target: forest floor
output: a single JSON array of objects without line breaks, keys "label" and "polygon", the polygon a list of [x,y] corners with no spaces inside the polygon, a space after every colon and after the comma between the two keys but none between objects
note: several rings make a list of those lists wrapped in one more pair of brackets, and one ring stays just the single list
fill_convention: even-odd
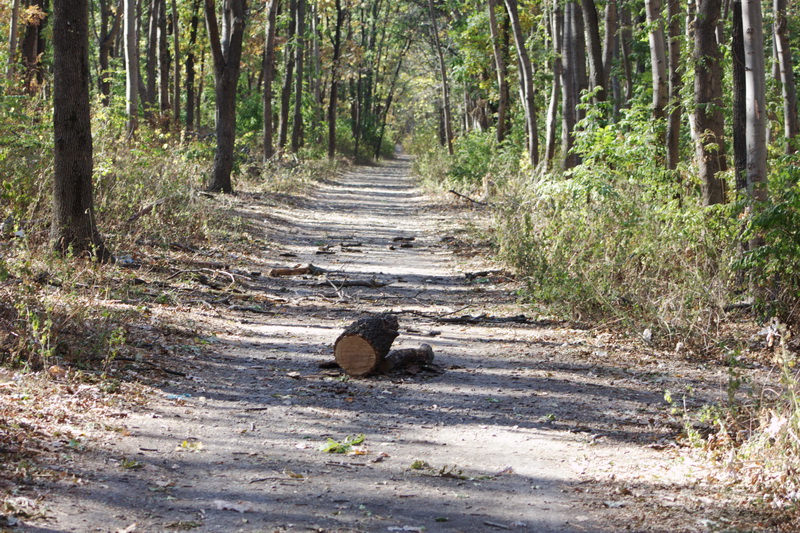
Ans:
[{"label": "forest floor", "polygon": [[[693,362],[628,339],[599,324],[571,324],[539,316],[516,302],[517,281],[487,260],[487,251],[472,240],[468,226],[486,219],[486,213],[423,195],[409,175],[409,159],[402,158],[379,166],[355,168],[290,202],[243,191],[231,203],[232,210],[247,220],[251,244],[205,250],[175,247],[183,270],[148,268],[149,258],[135,257],[144,292],[172,295],[148,306],[152,324],[129,324],[129,337],[138,337],[137,356],[114,361],[122,379],[118,402],[103,401],[95,384],[55,383],[49,397],[73,402],[59,437],[42,447],[39,468],[7,494],[3,510],[15,532],[289,531],[350,532],[406,531],[447,532],[505,531],[664,531],[769,530],[768,517],[759,515],[747,494],[720,482],[720,475],[691,450],[675,442],[683,430],[683,408],[692,409],[724,398],[729,369]],[[400,374],[355,379],[330,366],[333,341],[351,321],[386,310],[398,314],[401,328],[394,348],[431,344],[436,355],[434,368],[413,368]],[[313,264],[325,272],[271,278],[270,268]],[[347,453],[324,452],[322,446],[363,436]],[[0,395],[30,386],[0,374]],[[174,290],[182,280],[195,286],[191,292]],[[664,400],[669,389],[676,405]]]}]

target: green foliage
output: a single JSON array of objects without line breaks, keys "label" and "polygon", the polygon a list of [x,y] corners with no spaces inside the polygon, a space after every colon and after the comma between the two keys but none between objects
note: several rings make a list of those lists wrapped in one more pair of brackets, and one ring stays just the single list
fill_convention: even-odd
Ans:
[{"label": "green foliage", "polygon": [[326,442],[320,446],[319,450],[326,453],[331,453],[346,454],[353,451],[353,447],[362,444],[365,439],[365,434],[359,434],[355,436],[347,436],[341,443],[329,437]]},{"label": "green foliage", "polygon": [[750,279],[752,284],[761,290],[755,291],[761,300],[759,304],[765,314],[775,316],[780,320],[792,325],[800,324],[800,185],[797,180],[800,175],[800,156],[785,156],[775,164],[775,169],[770,178],[769,187],[771,199],[768,205],[755,205],[745,213],[750,215],[743,239],[760,244],[752,247],[736,262],[737,268]]}]

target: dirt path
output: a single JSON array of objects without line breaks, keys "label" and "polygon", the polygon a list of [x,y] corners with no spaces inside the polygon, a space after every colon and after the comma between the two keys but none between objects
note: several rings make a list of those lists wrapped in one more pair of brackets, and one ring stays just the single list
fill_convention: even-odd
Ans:
[{"label": "dirt path", "polygon": [[[461,315],[517,316],[512,285],[497,275],[468,280],[463,271],[480,267],[454,255],[459,239],[444,232],[461,215],[432,207],[408,178],[408,161],[402,159],[384,166],[361,168],[319,188],[306,205],[277,207],[255,200],[241,209],[273,245],[242,260],[253,270],[311,262],[329,271],[326,277],[257,278],[250,284],[268,302],[257,309],[202,306],[180,310],[195,330],[206,331],[205,349],[175,366],[191,374],[163,383],[163,396],[119,422],[117,433],[92,444],[69,464],[76,477],[51,485],[45,520],[23,526],[22,531],[313,531],[614,531],[625,525],[634,530],[673,531],[704,529],[703,517],[718,514],[725,504],[705,501],[696,491],[699,481],[672,465],[673,454],[654,449],[668,447],[676,426],[663,401],[663,390],[696,381],[698,395],[713,372],[684,365],[677,370],[653,353],[634,352],[601,330],[585,331],[549,323],[446,322]],[[318,364],[332,359],[331,344],[346,324],[371,312],[398,312],[402,331],[394,347],[415,347],[424,341],[432,345],[443,372],[351,380]],[[318,449],[329,438],[339,441],[363,433],[363,455],[328,454]],[[387,286],[341,288],[344,280],[375,280]],[[398,237],[415,238],[404,248]]]}]

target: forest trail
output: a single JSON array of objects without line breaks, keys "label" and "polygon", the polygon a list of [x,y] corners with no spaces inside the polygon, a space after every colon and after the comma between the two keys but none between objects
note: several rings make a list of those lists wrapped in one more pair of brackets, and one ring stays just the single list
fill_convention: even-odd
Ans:
[{"label": "forest trail", "polygon": [[[202,349],[171,366],[189,374],[164,382],[161,395],[119,421],[116,434],[101,433],[69,466],[81,481],[54,483],[46,499],[47,517],[18,528],[28,532],[85,531],[309,531],[338,532],[615,531],[626,526],[636,531],[704,530],[727,503],[705,497],[702,476],[678,465],[672,443],[677,423],[663,399],[664,390],[696,384],[695,395],[711,395],[723,376],[628,346],[600,328],[572,329],[565,324],[520,317],[512,282],[502,275],[464,276],[486,266],[455,251],[463,244],[455,230],[469,210],[435,205],[414,186],[405,157],[380,166],[360,167],[318,187],[311,198],[292,206],[271,204],[259,195],[244,198],[238,208],[270,247],[253,251],[249,268],[266,272],[248,283],[262,297],[259,307],[198,305],[179,310],[196,331],[206,331]],[[431,344],[442,372],[349,379],[335,371],[321,369],[319,363],[332,360],[332,343],[347,324],[367,314],[386,311],[398,312],[401,327],[395,348]],[[266,268],[311,263],[328,271],[325,276],[267,278]],[[326,454],[319,449],[329,438],[338,442],[363,433],[362,455]],[[373,281],[373,287],[345,287],[344,281]]]}]

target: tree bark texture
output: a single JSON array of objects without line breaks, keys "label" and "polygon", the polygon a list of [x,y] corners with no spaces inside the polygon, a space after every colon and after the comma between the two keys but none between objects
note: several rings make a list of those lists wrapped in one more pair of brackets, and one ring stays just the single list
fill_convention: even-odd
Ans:
[{"label": "tree bark texture", "polygon": [[273,116],[274,80],[276,71],[275,64],[276,57],[275,52],[275,47],[277,15],[279,0],[270,0],[267,10],[265,33],[264,60],[263,116],[264,129],[263,134],[264,153],[263,157],[264,163],[269,162],[275,154],[274,139]]},{"label": "tree bark texture", "polygon": [[442,86],[442,104],[444,116],[444,125],[446,145],[450,155],[454,155],[453,142],[453,135],[450,102],[450,97],[448,81],[447,70],[440,40],[439,31],[433,0],[428,0],[430,17],[431,19],[433,39],[439,63],[439,67]]},{"label": "tree bark texture", "polygon": [[18,28],[19,14],[20,0],[12,0],[11,12],[9,26],[9,35],[8,58],[7,70],[6,75],[9,80],[13,80],[15,73],[15,67],[18,39]]},{"label": "tree bark texture", "polygon": [[525,113],[527,128],[527,147],[530,163],[535,167],[539,160],[537,118],[533,76],[533,69],[527,49],[519,17],[517,0],[504,0],[507,10],[517,51],[523,106]]},{"label": "tree bark texture", "polygon": [[297,18],[297,0],[290,0],[289,5],[289,10],[292,18],[290,23],[286,40],[287,44],[284,48],[284,64],[285,64],[283,85],[281,91],[281,104],[278,137],[278,144],[279,150],[283,151],[286,145],[288,139],[289,125],[289,118],[291,103],[292,84],[294,79],[293,75],[296,61],[296,42],[295,42]]},{"label": "tree bark texture", "polygon": [[588,62],[591,85],[591,89],[596,91],[594,99],[595,102],[604,102],[606,99],[606,81],[603,52],[599,26],[599,18],[596,6],[594,0],[581,0],[581,6],[584,20],[585,32],[585,39],[587,44],[588,54]]},{"label": "tree bark texture", "polygon": [[748,190],[754,202],[759,202],[767,200],[767,173],[766,116],[765,93],[766,82],[763,25],[760,0],[742,0],[742,11],[743,41],[745,64],[746,117],[747,177]]},{"label": "tree bark texture", "polygon": [[668,19],[667,23],[668,33],[669,99],[670,108],[668,116],[666,136],[667,154],[667,169],[676,170],[680,161],[680,132],[682,109],[681,103],[682,73],[680,66],[680,54],[682,30],[681,25],[682,17],[680,0],[668,0]]},{"label": "tree bark texture", "polygon": [[653,95],[653,114],[656,119],[664,119],[665,111],[669,99],[667,71],[667,61],[665,47],[663,17],[661,13],[661,0],[645,0],[645,6],[648,24],[650,28],[649,34]]},{"label": "tree bark texture", "polygon": [[195,71],[196,56],[195,51],[195,47],[197,43],[197,37],[200,15],[199,17],[200,0],[193,0],[190,23],[189,46],[186,55],[186,127],[187,131],[194,131],[196,126],[195,123],[195,80],[196,76]]},{"label": "tree bark texture", "polygon": [[[497,115],[496,136],[498,143],[502,143],[506,136],[509,127],[508,120],[508,109],[510,101],[510,96],[509,85],[507,79],[507,67],[501,43],[502,42],[497,22],[496,11],[496,6],[497,0],[488,0],[488,10],[493,54],[499,94]],[[507,31],[504,37],[507,38]]]},{"label": "tree bark texture", "polygon": [[147,46],[145,60],[145,90],[142,95],[142,100],[145,116],[151,117],[157,107],[158,73],[158,18],[163,0],[151,0],[148,21]]},{"label": "tree bark texture", "polygon": [[304,78],[304,59],[306,36],[305,38],[306,0],[297,0],[297,9],[295,43],[295,73],[294,112],[292,128],[291,149],[292,154],[299,151],[302,139],[303,125],[303,98],[304,92],[303,88]]},{"label": "tree bark texture", "polygon": [[349,375],[358,376],[365,376],[375,371],[389,352],[392,344],[399,333],[399,325],[396,315],[384,314],[377,316],[361,319],[349,325],[334,343],[334,353],[336,361]]},{"label": "tree bark texture", "polygon": [[561,56],[562,60],[562,141],[561,146],[563,165],[563,169],[568,170],[577,166],[580,162],[579,156],[571,151],[574,145],[574,132],[578,119],[578,112],[577,107],[579,103],[580,93],[578,70],[584,68],[580,62],[577,52],[579,45],[576,33],[577,27],[575,20],[578,10],[574,2],[567,2],[564,7],[564,19]]},{"label": "tree bark texture", "polygon": [[126,99],[127,133],[129,139],[135,134],[138,124],[139,78],[139,59],[137,43],[138,39],[137,17],[137,0],[124,0],[124,50],[126,62]]},{"label": "tree bark texture", "polygon": [[732,67],[732,134],[736,190],[740,194],[747,193],[747,152],[746,129],[747,125],[746,114],[745,60],[744,53],[744,38],[742,20],[742,9],[741,0],[732,0],[732,30],[731,45]]},{"label": "tree bark texture", "polygon": [[175,125],[180,125],[181,91],[181,76],[180,43],[180,35],[179,31],[180,27],[176,0],[171,0],[173,43],[173,55],[172,62],[174,66],[173,75],[172,113],[172,118]]},{"label": "tree bark texture", "polygon": [[780,73],[780,79],[782,88],[784,119],[784,134],[787,140],[787,153],[794,153],[797,148],[794,141],[800,131],[800,125],[798,121],[797,98],[793,67],[792,53],[790,47],[787,14],[787,0],[773,0],[773,10],[775,18],[774,25],[774,40]]},{"label": "tree bark texture", "polygon": [[54,171],[53,214],[51,237],[55,249],[61,253],[89,254],[106,261],[110,257],[95,226],[93,203],[92,176],[93,171],[89,92],[90,83],[88,29],[88,0],[59,0],[54,4],[53,43],[54,107]]},{"label": "tree bark texture", "polygon": [[222,20],[223,26],[222,39],[217,18],[215,0],[205,0],[205,8],[208,37],[214,63],[216,107],[216,148],[211,179],[208,189],[215,192],[233,193],[231,177],[233,162],[236,126],[236,93],[241,63],[246,11],[246,0],[224,0]]},{"label": "tree bark texture", "polygon": [[550,15],[549,26],[554,53],[553,58],[553,78],[550,98],[548,108],[546,122],[545,147],[544,160],[545,170],[550,170],[555,155],[557,131],[558,107],[561,93],[562,65],[561,53],[563,48],[562,42],[563,12],[558,2],[555,1]]},{"label": "tree bark texture", "polygon": [[329,159],[334,159],[336,152],[336,128],[339,86],[340,82],[339,77],[340,58],[341,52],[342,31],[345,18],[345,9],[343,8],[341,0],[335,0],[336,16],[333,43],[333,52],[329,99],[327,116],[328,126],[328,155]]},{"label": "tree bark texture", "polygon": [[694,26],[695,44],[694,52],[695,70],[695,104],[697,136],[696,147],[696,157],[702,188],[704,205],[711,205],[725,202],[725,184],[718,174],[726,169],[724,139],[724,118],[723,113],[721,56],[717,40],[716,31],[720,15],[721,0],[699,0]]},{"label": "tree bark texture", "polygon": [[101,95],[101,101],[104,106],[110,105],[111,81],[111,73],[109,67],[109,59],[119,32],[121,24],[123,11],[123,0],[119,0],[115,10],[112,10],[112,5],[109,0],[105,0],[99,5],[101,19],[100,28],[100,33],[98,36],[98,89]]}]

